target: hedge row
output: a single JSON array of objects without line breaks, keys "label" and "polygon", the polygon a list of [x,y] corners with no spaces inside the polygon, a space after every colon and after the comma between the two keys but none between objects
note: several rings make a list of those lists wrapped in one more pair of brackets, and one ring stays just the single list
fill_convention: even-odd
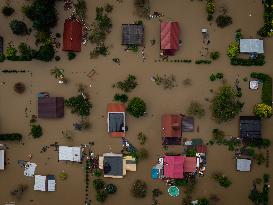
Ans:
[{"label": "hedge row", "polygon": [[273,17],[273,0],[265,0],[264,3],[264,26],[256,33],[262,37],[270,37],[273,33],[271,30],[273,29],[273,23],[272,25]]},{"label": "hedge row", "polygon": [[235,57],[237,58],[232,58],[230,59],[230,63],[233,65],[250,66],[263,66],[265,63],[265,56],[261,54],[259,55],[258,55],[256,59],[245,59],[239,58]]},{"label": "hedge row", "polygon": [[263,82],[262,93],[262,102],[270,106],[272,106],[272,79],[269,75],[261,73],[252,72],[251,75],[252,78],[255,78]]},{"label": "hedge row", "polygon": [[13,133],[11,134],[0,134],[0,141],[21,141],[22,137],[22,135],[17,133]]}]

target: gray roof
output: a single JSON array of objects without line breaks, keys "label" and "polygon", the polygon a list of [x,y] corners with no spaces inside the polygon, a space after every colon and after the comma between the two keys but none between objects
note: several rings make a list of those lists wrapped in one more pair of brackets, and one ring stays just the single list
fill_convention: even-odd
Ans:
[{"label": "gray roof", "polygon": [[125,131],[124,124],[124,113],[109,113],[109,132],[123,132]]},{"label": "gray roof", "polygon": [[194,130],[194,119],[195,118],[191,117],[184,116],[182,119],[182,131],[185,132],[193,132]]},{"label": "gray roof", "polygon": [[104,154],[103,164],[104,168],[105,166],[109,166],[110,168],[107,173],[104,173],[104,175],[117,176],[123,176],[123,159],[122,155],[116,155],[118,154],[110,156],[105,156]]},{"label": "gray roof", "polygon": [[133,24],[123,24],[122,27],[122,45],[143,45],[144,39],[144,27],[143,25]]},{"label": "gray roof", "polygon": [[263,40],[255,39],[240,39],[240,52],[243,53],[260,53],[258,54],[264,53],[263,42]]},{"label": "gray roof", "polygon": [[251,160],[247,159],[237,159],[237,170],[240,171],[250,171],[251,169]]},{"label": "gray roof", "polygon": [[241,138],[254,139],[259,139],[261,136],[261,119],[257,117],[253,116],[240,116],[240,136]]},{"label": "gray roof", "polygon": [[2,55],[4,51],[3,44],[3,38],[4,37],[0,36],[0,52]]}]

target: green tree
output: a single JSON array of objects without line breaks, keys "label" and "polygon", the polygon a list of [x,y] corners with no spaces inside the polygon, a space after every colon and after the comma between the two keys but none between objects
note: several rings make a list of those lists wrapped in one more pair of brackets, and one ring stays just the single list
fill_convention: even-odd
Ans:
[{"label": "green tree", "polygon": [[229,86],[223,86],[220,90],[215,96],[212,101],[212,106],[211,104],[213,118],[219,123],[226,122],[232,119],[238,114],[240,113],[244,105],[244,104],[239,101],[237,96],[237,92],[232,88]]},{"label": "green tree", "polygon": [[48,44],[40,46],[39,50],[36,56],[37,59],[43,61],[49,62],[50,61],[54,58],[55,52],[54,48],[53,48],[52,44]]},{"label": "green tree", "polygon": [[74,113],[76,113],[83,117],[85,116],[89,116],[90,115],[90,111],[92,108],[92,104],[90,103],[88,98],[83,96],[81,93],[80,95],[73,97],[72,97],[67,100],[65,100],[65,104],[66,106],[71,108],[71,112]]},{"label": "green tree", "polygon": [[19,53],[21,54],[20,59],[20,60],[24,60],[28,61],[32,60],[32,49],[25,43],[20,43],[18,47]]},{"label": "green tree", "polygon": [[197,205],[210,205],[210,204],[209,200],[205,198],[200,198],[202,199],[198,199],[198,201]]},{"label": "green tree", "polygon": [[96,197],[96,199],[98,202],[102,202],[101,203],[105,201],[107,197],[107,192],[104,190],[100,191],[98,191]]},{"label": "green tree", "polygon": [[202,104],[201,104],[197,102],[191,102],[191,103],[187,111],[187,114],[193,116],[197,117],[198,118],[202,118],[205,114],[205,110]]},{"label": "green tree", "polygon": [[225,15],[219,15],[216,19],[216,23],[218,27],[223,28],[231,24],[232,24],[232,17]]},{"label": "green tree", "polygon": [[124,103],[126,103],[128,100],[128,96],[125,94],[115,94],[114,99],[114,101],[118,101]]},{"label": "green tree", "polygon": [[18,35],[23,35],[21,36],[28,34],[28,32],[27,25],[22,21],[16,20],[12,20],[9,25],[10,25],[11,31],[12,29],[13,34]]},{"label": "green tree", "polygon": [[28,18],[32,21],[33,24],[32,27],[39,31],[49,32],[52,27],[56,26],[58,18],[57,17],[57,11],[55,8],[55,4],[56,0],[34,0],[31,5],[27,6],[24,6],[22,10],[23,12],[26,16]]},{"label": "green tree", "polygon": [[4,16],[11,16],[14,12],[15,11],[11,6],[7,5],[7,6],[2,7],[2,12]]},{"label": "green tree", "polygon": [[81,20],[85,20],[86,18],[86,14],[87,10],[86,1],[84,0],[77,0],[77,1],[74,5],[76,14]]},{"label": "green tree", "polygon": [[108,184],[106,187],[106,190],[108,194],[113,194],[117,192],[117,188],[116,185],[112,184]]},{"label": "green tree", "polygon": [[93,181],[93,185],[94,189],[98,192],[100,190],[104,189],[105,183],[102,179],[94,179]]},{"label": "green tree", "polygon": [[210,55],[210,59],[215,60],[216,60],[220,57],[220,53],[217,51],[213,52],[211,52]]},{"label": "green tree", "polygon": [[64,77],[64,69],[61,69],[57,67],[55,67],[55,68],[50,70],[50,74],[52,75],[57,79],[63,79]]},{"label": "green tree", "polygon": [[267,105],[264,103],[259,103],[261,104],[256,104],[254,108],[254,113],[256,116],[262,118],[260,119],[270,118],[272,115],[272,107],[268,105]]},{"label": "green tree", "polygon": [[120,89],[125,92],[130,92],[137,87],[138,83],[137,82],[136,76],[129,74],[126,80],[117,82],[114,86]]},{"label": "green tree", "polygon": [[137,136],[138,139],[140,144],[143,145],[144,145],[147,139],[147,137],[143,132],[139,132],[141,133],[138,133],[138,138]]},{"label": "green tree", "polygon": [[136,180],[133,184],[131,190],[131,195],[132,193],[133,197],[138,198],[142,198],[146,197],[147,193],[147,185],[144,181],[138,180]]},{"label": "green tree", "polygon": [[71,60],[75,59],[76,55],[76,53],[72,52],[68,52],[68,59]]},{"label": "green tree", "polygon": [[221,173],[213,173],[212,175],[213,179],[215,179],[219,184],[221,186],[225,188],[228,188],[232,183],[228,178]]},{"label": "green tree", "polygon": [[40,125],[32,125],[31,130],[31,134],[33,137],[34,138],[38,138],[42,136],[43,135],[42,128]]},{"label": "green tree", "polygon": [[139,97],[135,97],[131,99],[128,104],[127,111],[132,115],[137,118],[138,118],[144,115],[146,111],[146,105],[144,101],[140,98]]}]

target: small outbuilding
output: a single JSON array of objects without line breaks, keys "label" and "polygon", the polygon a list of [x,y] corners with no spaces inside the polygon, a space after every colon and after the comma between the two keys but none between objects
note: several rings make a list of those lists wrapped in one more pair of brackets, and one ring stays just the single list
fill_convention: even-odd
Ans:
[{"label": "small outbuilding", "polygon": [[0,36],[0,54],[3,54],[4,50],[4,40],[2,36]]},{"label": "small outbuilding", "polygon": [[261,120],[259,117],[253,116],[240,116],[240,138],[242,138],[248,140],[256,140],[261,138]]},{"label": "small outbuilding", "polygon": [[38,118],[60,118],[64,117],[64,98],[62,97],[38,97]]},{"label": "small outbuilding", "polygon": [[116,103],[109,103],[107,107],[107,117],[108,133],[109,133],[114,137],[124,137],[125,135],[126,130],[125,123],[125,111],[126,109],[124,104]]},{"label": "small outbuilding", "polygon": [[144,43],[144,26],[141,24],[123,24],[122,27],[122,45],[132,46],[134,45],[138,46],[142,46]]},{"label": "small outbuilding", "polygon": [[251,170],[251,160],[247,159],[237,159],[237,171],[248,172]]},{"label": "small outbuilding", "polygon": [[29,162],[28,161],[25,165],[24,175],[29,177],[33,177],[35,175],[35,171],[36,171],[37,164]]},{"label": "small outbuilding", "polygon": [[178,50],[179,46],[179,36],[180,30],[179,23],[177,22],[162,22],[160,25],[160,41],[161,39],[160,46],[161,50],[163,51],[164,55],[174,55],[177,50]]},{"label": "small outbuilding", "polygon": [[36,175],[35,174],[35,179],[34,190],[37,191],[41,191],[45,192],[46,190],[46,176]]},{"label": "small outbuilding", "polygon": [[64,24],[63,41],[63,51],[79,52],[81,51],[82,35],[82,24],[76,19],[66,19]]},{"label": "small outbuilding", "polygon": [[196,157],[185,157],[184,164],[184,173],[195,173],[196,171],[197,161]]},{"label": "small outbuilding", "polygon": [[5,150],[1,148],[2,146],[1,144],[0,146],[0,170],[4,170],[5,168]]},{"label": "small outbuilding", "polygon": [[47,191],[52,192],[56,191],[56,183],[55,176],[53,175],[47,175]]},{"label": "small outbuilding", "polygon": [[196,148],[196,153],[200,153],[205,154],[207,153],[207,147],[208,146],[204,145],[200,144],[202,145],[197,145]]},{"label": "small outbuilding", "polygon": [[59,146],[59,160],[68,161],[77,162],[81,162],[82,156],[81,147],[73,147],[63,146]]},{"label": "small outbuilding", "polygon": [[263,40],[257,39],[240,39],[240,52],[243,53],[252,53],[263,54],[264,52],[263,44]]},{"label": "small outbuilding", "polygon": [[194,130],[194,118],[189,116],[183,116],[182,125],[182,131],[185,132],[193,132]]}]

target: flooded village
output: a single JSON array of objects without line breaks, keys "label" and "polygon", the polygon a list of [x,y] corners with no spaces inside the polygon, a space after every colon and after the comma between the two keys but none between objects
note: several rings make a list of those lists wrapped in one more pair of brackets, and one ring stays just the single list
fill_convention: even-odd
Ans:
[{"label": "flooded village", "polygon": [[273,203],[272,182],[272,124],[273,28],[273,0],[265,0],[128,0],[1,0],[0,55],[0,205],[99,204],[204,205],[269,205]]}]

